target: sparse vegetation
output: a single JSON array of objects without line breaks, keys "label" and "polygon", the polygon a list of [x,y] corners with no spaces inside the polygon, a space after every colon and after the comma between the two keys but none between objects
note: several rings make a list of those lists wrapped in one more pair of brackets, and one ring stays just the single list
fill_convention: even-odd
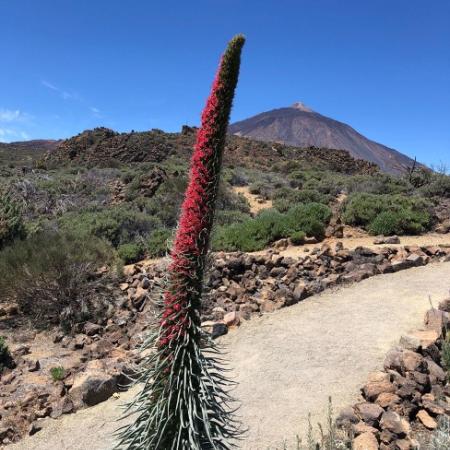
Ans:
[{"label": "sparse vegetation", "polygon": [[150,237],[147,242],[147,249],[149,256],[154,257],[158,257],[165,256],[168,252],[171,236],[172,238],[172,231],[167,229],[159,229],[152,233]]},{"label": "sparse vegetation", "polygon": [[295,231],[297,232],[293,232],[290,236],[291,243],[294,245],[302,245],[305,243],[306,235],[304,231]]},{"label": "sparse vegetation", "polygon": [[4,369],[7,368],[13,368],[13,360],[5,338],[6,337],[0,336],[0,375]]},{"label": "sparse vegetation", "polygon": [[343,215],[344,222],[350,225],[363,227],[373,234],[383,234],[387,235],[394,234],[419,234],[431,228],[432,222],[432,218],[431,211],[432,205],[424,199],[417,196],[389,195],[380,195],[365,193],[357,193],[351,195],[346,203]]},{"label": "sparse vegetation", "polygon": [[22,241],[18,241],[0,252],[0,270],[2,274],[0,281],[1,301],[16,301],[21,311],[37,327],[44,328],[54,325],[59,325],[67,331],[73,330],[74,326],[87,320],[104,320],[113,296],[94,273],[98,268],[106,264],[115,264],[114,252],[106,242],[94,237],[54,233],[40,233]]},{"label": "sparse vegetation", "polygon": [[276,240],[289,237],[296,232],[303,232],[309,237],[314,237],[318,239],[323,239],[326,225],[330,219],[331,215],[331,211],[327,206],[317,203],[307,203],[290,209],[285,215],[274,209],[269,209],[261,211],[255,218],[227,226],[218,227],[213,238],[213,249],[217,250],[236,251],[257,251],[263,249]]},{"label": "sparse vegetation", "polygon": [[450,334],[448,334],[442,345],[441,358],[442,365],[445,370],[446,370],[448,374],[450,371]]},{"label": "sparse vegetation", "polygon": [[53,380],[54,381],[60,381],[64,379],[66,374],[65,373],[65,369],[61,366],[56,366],[58,367],[53,367],[50,369],[50,373]]},{"label": "sparse vegetation", "polygon": [[[305,442],[297,435],[293,441],[289,442],[285,440],[280,448],[274,450],[344,450],[351,449],[353,436],[349,430],[338,428],[335,421],[332,403],[332,399],[329,397],[327,412],[327,419],[326,430],[320,423],[317,425],[318,433],[315,433],[311,420],[311,415],[308,416],[308,428]],[[319,438],[317,438],[317,434],[319,434]]]},{"label": "sparse vegetation", "polygon": [[24,238],[26,233],[21,210],[17,203],[11,198],[10,194],[0,192],[0,249],[11,243],[16,239]]}]

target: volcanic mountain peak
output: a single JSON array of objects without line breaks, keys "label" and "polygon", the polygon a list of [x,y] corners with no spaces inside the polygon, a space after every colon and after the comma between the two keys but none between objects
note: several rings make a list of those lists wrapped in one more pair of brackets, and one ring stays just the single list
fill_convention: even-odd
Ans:
[{"label": "volcanic mountain peak", "polygon": [[353,157],[375,163],[385,172],[398,174],[403,172],[413,165],[414,161],[409,157],[393,149],[373,141],[360,134],[350,126],[346,124],[320,114],[312,110],[301,102],[298,102],[289,107],[284,107],[261,113],[249,118],[230,125],[230,132],[239,136],[246,137],[268,142],[279,142],[298,147],[312,147],[347,150]]},{"label": "volcanic mountain peak", "polygon": [[296,102],[291,105],[291,108],[299,110],[305,112],[314,112],[312,109],[307,106],[302,102]]}]

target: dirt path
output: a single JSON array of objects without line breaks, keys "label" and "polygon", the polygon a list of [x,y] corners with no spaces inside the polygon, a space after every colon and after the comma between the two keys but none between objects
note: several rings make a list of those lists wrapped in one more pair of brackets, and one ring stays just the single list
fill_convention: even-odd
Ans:
[{"label": "dirt path", "polygon": [[260,211],[264,209],[271,208],[272,206],[272,200],[261,200],[257,195],[250,193],[248,186],[243,186],[241,187],[233,187],[234,192],[237,194],[242,194],[247,200],[250,206],[250,211],[254,216]]},{"label": "dirt path", "polygon": [[[371,278],[354,285],[312,297],[296,305],[245,323],[241,328],[224,337],[223,342],[227,347],[235,378],[239,383],[234,395],[242,402],[240,413],[243,422],[250,430],[240,448],[247,450],[262,450],[280,448],[283,438],[293,442],[295,435],[305,433],[308,413],[312,413],[312,423],[325,422],[327,399],[331,394],[336,410],[354,401],[369,372],[380,367],[387,351],[402,335],[421,326],[424,312],[429,308],[428,294],[436,303],[447,296],[450,285],[450,263],[441,263]],[[43,450],[50,448],[61,450],[106,450],[111,448],[120,400],[110,400],[97,406],[49,423],[38,434],[8,448],[16,450]],[[126,393],[121,397],[129,398],[132,394]]]},{"label": "dirt path", "polygon": [[[297,257],[303,256],[313,248],[321,246],[326,243],[333,246],[338,242],[342,242],[344,248],[352,250],[360,246],[371,248],[389,247],[393,248],[407,246],[450,246],[450,234],[427,233],[427,234],[419,236],[400,236],[400,244],[387,244],[375,245],[374,243],[375,237],[352,230],[355,235],[350,237],[338,238],[329,238],[318,244],[308,244],[301,246],[291,246],[280,252],[283,256]],[[258,253],[266,252],[266,250],[263,251]]]}]

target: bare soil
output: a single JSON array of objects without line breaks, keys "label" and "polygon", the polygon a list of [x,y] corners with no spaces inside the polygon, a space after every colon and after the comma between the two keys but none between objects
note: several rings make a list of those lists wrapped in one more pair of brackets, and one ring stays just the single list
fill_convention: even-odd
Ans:
[{"label": "bare soil", "polygon": [[265,200],[261,198],[257,195],[250,193],[248,186],[242,186],[240,187],[233,187],[234,192],[238,194],[242,194],[247,200],[250,206],[250,211],[254,216],[260,211],[264,209],[272,208],[272,200]]}]

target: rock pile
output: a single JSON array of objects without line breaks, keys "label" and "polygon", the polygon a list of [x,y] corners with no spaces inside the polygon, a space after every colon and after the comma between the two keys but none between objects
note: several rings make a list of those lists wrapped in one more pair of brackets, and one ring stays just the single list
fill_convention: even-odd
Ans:
[{"label": "rock pile", "polygon": [[[11,332],[7,340],[12,352],[14,366],[6,369],[0,375],[0,444],[6,445],[40,429],[40,419],[48,417],[54,418],[103,401],[115,393],[127,380],[123,373],[131,373],[135,364],[141,356],[136,350],[154,321],[155,300],[164,284],[166,262],[141,263],[125,267],[125,278],[119,287],[122,292],[117,301],[113,316],[102,323],[85,323],[74,336],[67,336],[57,331],[40,333],[18,330]],[[204,301],[203,326],[215,336],[225,334],[230,326],[237,326],[241,321],[291,305],[327,288],[362,280],[376,274],[392,272],[426,264],[435,260],[450,259],[450,249],[435,247],[409,247],[369,249],[361,247],[351,251],[343,248],[339,242],[334,248],[324,245],[299,258],[284,257],[275,250],[263,254],[217,253],[212,257],[211,269],[207,275],[207,290]],[[416,401],[415,392],[410,393],[410,379],[422,386],[432,386],[442,379],[442,371],[438,367],[439,338],[428,329],[421,335],[405,337],[404,342],[407,348],[392,355],[392,371],[371,379],[365,403],[372,403],[376,406],[360,406],[358,410],[374,415],[370,426],[379,431],[369,430],[377,439],[381,439],[381,431],[374,426],[379,424],[383,413],[376,415],[387,405],[403,405],[394,394],[401,398],[404,390],[411,404]],[[424,423],[432,424],[436,413],[437,391],[425,388],[418,392],[435,395],[426,397],[431,403],[419,404],[424,412],[417,411],[417,417]],[[17,305],[5,305],[0,311],[0,321],[13,319],[18,313]],[[398,441],[404,433],[390,425],[389,431]],[[427,327],[431,327],[438,320],[429,315]],[[383,424],[393,422],[392,414],[384,417]],[[396,407],[391,411],[401,416],[404,412]],[[398,364],[407,364],[410,376]],[[424,348],[423,342],[429,339],[432,343]],[[388,390],[376,394],[376,388]]]},{"label": "rock pile", "polygon": [[125,308],[119,308],[115,315],[103,325],[87,322],[79,333],[71,336],[58,332],[13,332],[7,337],[14,364],[0,374],[0,446],[19,440],[23,435],[36,433],[41,427],[40,420],[46,418],[57,418],[63,414],[70,413],[86,406],[92,406],[109,398],[129,382],[127,375],[132,374],[135,362],[141,357],[135,349],[142,341],[147,327],[151,325],[153,315],[151,311],[146,311],[139,314],[133,313]]},{"label": "rock pile", "polygon": [[417,447],[418,442],[415,438],[421,434],[436,429],[438,417],[444,414],[450,414],[450,404],[447,400],[450,396],[450,387],[446,384],[447,376],[441,365],[441,353],[442,343],[449,324],[448,313],[439,309],[431,309],[425,314],[424,329],[402,337],[399,346],[393,349],[387,354],[384,364],[384,370],[370,374],[362,390],[363,401],[343,410],[337,420],[338,425],[352,432],[355,437],[353,445],[355,450],[409,450]]},{"label": "rock pile", "polygon": [[[207,276],[207,292],[204,299],[202,319],[208,329],[213,330],[214,335],[226,333],[228,326],[238,325],[241,320],[248,320],[254,315],[272,312],[283,307],[289,306],[331,287],[346,283],[357,282],[375,275],[389,273],[427,264],[432,261],[443,259],[450,260],[450,248],[408,246],[410,247],[372,249],[361,247],[351,250],[344,249],[340,242],[333,248],[325,244],[312,250],[307,256],[295,258],[281,256],[276,250],[262,254],[253,254],[237,253],[232,254],[218,253],[214,255],[211,269]],[[156,264],[137,264],[127,267],[126,280],[120,288],[127,293],[131,309],[141,309],[147,300],[153,297],[164,278],[166,262]]]}]

